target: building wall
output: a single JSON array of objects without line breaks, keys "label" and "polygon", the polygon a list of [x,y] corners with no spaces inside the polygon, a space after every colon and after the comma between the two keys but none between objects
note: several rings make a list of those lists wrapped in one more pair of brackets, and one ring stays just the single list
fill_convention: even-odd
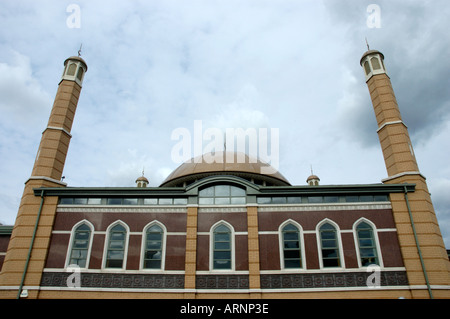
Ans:
[{"label": "building wall", "polygon": [[0,272],[6,255],[6,253],[10,239],[10,234],[0,234]]},{"label": "building wall", "polygon": [[[92,289],[98,291],[98,296],[128,298],[140,292],[150,299],[155,294],[164,299],[164,294],[181,295],[200,298],[216,298],[224,295],[230,298],[248,297],[252,295],[263,298],[308,297],[308,293],[322,293],[330,297],[344,298],[352,296],[352,290],[369,291],[365,282],[371,273],[358,266],[354,237],[352,228],[354,223],[363,218],[373,223],[379,240],[381,255],[384,264],[381,270],[381,284],[387,288],[385,297],[400,296],[409,297],[408,285],[389,203],[375,203],[363,209],[357,205],[344,206],[334,205],[264,205],[257,206],[259,254],[259,268],[255,271],[250,270],[249,263],[251,252],[249,248],[247,207],[198,207],[195,283],[194,288],[186,289],[185,277],[187,214],[187,206],[153,208],[135,207],[87,207],[62,205],[58,207],[47,260],[41,284],[40,298],[55,297],[57,291],[65,296],[85,296],[90,298]],[[66,270],[66,259],[73,227],[82,220],[89,221],[95,229],[93,239],[89,268],[81,270],[81,286],[85,291],[85,295],[76,293],[67,287],[67,280],[71,273]],[[305,250],[306,268],[299,270],[280,269],[279,225],[288,220],[296,221],[302,227]],[[165,269],[157,271],[140,270],[142,234],[144,227],[155,220],[167,227],[167,237]],[[345,267],[337,269],[320,269],[316,229],[317,224],[326,218],[336,223],[340,230],[339,235],[342,243]],[[235,271],[218,271],[210,269],[210,230],[218,222],[228,223],[234,230]],[[119,220],[129,226],[129,236],[126,269],[102,269],[102,264],[107,228]],[[250,273],[259,275],[256,290],[250,282]]]}]

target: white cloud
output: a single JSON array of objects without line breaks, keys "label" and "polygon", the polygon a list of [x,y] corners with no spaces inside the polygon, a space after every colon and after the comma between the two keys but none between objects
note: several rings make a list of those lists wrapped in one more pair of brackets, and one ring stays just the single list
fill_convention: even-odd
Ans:
[{"label": "white cloud", "polygon": [[[65,58],[76,53],[81,42],[88,67],[72,131],[73,135],[64,173],[70,186],[132,186],[144,167],[151,185],[156,186],[178,165],[171,160],[171,150],[175,143],[169,138],[176,127],[192,128],[194,120],[202,120],[205,127],[271,127],[280,129],[280,171],[294,184],[304,184],[311,165],[324,183],[356,183],[379,182],[386,174],[377,138],[373,111],[359,60],[365,49],[364,36],[368,37],[372,47],[384,52],[396,94],[412,131],[418,126],[426,136],[420,143],[436,143],[424,150],[416,146],[420,167],[425,171],[431,190],[437,165],[442,178],[450,179],[447,148],[437,146],[449,139],[443,123],[449,113],[447,92],[448,78],[439,64],[448,51],[448,9],[445,0],[423,6],[421,1],[413,4],[381,0],[382,29],[367,29],[366,22],[368,1],[303,1],[293,0],[271,1],[114,1],[110,2],[78,1],[81,9],[81,29],[71,29],[66,26],[68,2],[44,1],[33,2],[17,0],[0,2],[0,93],[1,97],[0,144],[3,164],[0,168],[0,185],[4,191],[0,196],[5,208],[1,216],[13,223],[16,212],[9,203],[17,202],[31,169],[41,133],[46,124]],[[423,64],[420,74],[410,67],[416,60]],[[433,198],[437,207],[443,207],[443,197]]]}]

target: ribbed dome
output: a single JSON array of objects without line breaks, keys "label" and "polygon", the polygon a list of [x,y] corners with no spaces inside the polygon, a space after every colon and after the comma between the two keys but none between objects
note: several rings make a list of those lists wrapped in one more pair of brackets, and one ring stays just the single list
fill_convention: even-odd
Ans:
[{"label": "ribbed dome", "polygon": [[194,158],[184,163],[172,172],[160,186],[174,186],[184,182],[190,182],[205,177],[213,175],[232,175],[255,180],[264,181],[269,184],[278,185],[290,185],[287,179],[280,173],[268,164],[243,153],[227,152],[218,152],[213,156],[221,157],[223,163],[217,163],[211,153],[202,155]]}]

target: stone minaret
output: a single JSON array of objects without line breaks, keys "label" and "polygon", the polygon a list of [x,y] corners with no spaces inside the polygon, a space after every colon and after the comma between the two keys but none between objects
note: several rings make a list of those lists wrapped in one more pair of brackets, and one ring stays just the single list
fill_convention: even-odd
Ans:
[{"label": "stone minaret", "polygon": [[40,196],[35,196],[34,189],[45,187],[66,187],[65,183],[61,182],[62,174],[71,137],[70,133],[87,65],[83,59],[75,55],[67,59],[64,63],[64,71],[57,92],[47,126],[43,132],[32,172],[30,178],[25,182],[25,186],[19,209],[0,276],[0,286],[9,286],[8,290],[0,289],[0,298],[14,298],[19,296],[33,298],[37,297],[37,290],[27,287],[39,287],[41,276],[44,266],[56,211],[57,197],[46,197],[43,191]]},{"label": "stone minaret", "polygon": [[[412,297],[421,298],[449,298],[450,266],[442,237],[428,190],[425,177],[420,173],[406,125],[402,119],[390,79],[386,71],[383,54],[375,50],[369,50],[362,57],[360,63],[364,70],[378,126],[378,134],[388,175],[382,182],[395,184],[410,183],[416,185],[415,192],[409,193],[399,194],[391,194],[392,207],[398,236],[411,290]],[[441,288],[447,286],[446,290]]]}]

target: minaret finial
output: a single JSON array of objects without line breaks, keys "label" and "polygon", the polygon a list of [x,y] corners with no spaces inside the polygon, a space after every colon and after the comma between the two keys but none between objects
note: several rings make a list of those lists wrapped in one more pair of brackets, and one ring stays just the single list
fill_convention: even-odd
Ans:
[{"label": "minaret finial", "polygon": [[82,44],[81,42],[80,49],[78,51],[78,56],[80,57],[81,56]]},{"label": "minaret finial", "polygon": [[368,43],[367,36],[365,39],[368,51],[370,50],[370,48]]}]

